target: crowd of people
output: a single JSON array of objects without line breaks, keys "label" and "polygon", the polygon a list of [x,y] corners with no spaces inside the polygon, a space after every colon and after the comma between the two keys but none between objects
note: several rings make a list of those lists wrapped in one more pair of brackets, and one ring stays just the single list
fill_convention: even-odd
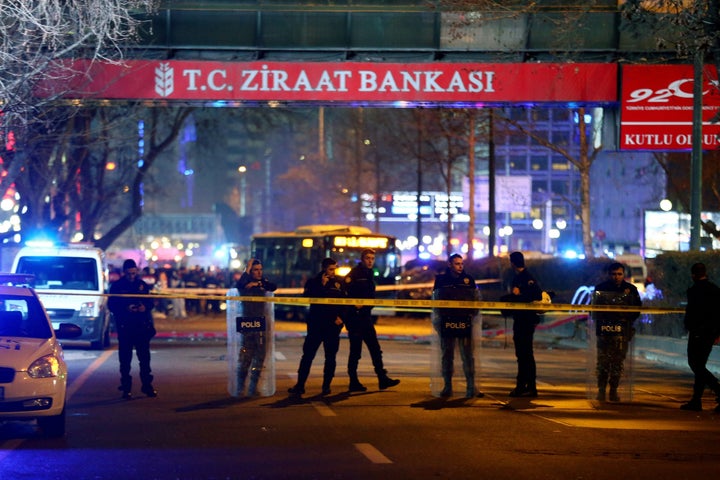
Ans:
[{"label": "crowd of people", "polygon": [[[170,289],[176,289],[217,288],[222,296],[227,289],[236,287],[243,271],[200,266],[172,268],[168,265],[159,267],[143,267],[139,273],[140,278],[156,292],[166,292]],[[178,296],[166,299],[158,298],[155,303],[155,314],[163,314],[169,317],[186,318],[190,315],[200,315],[225,313],[220,309],[221,300],[207,300],[195,298],[182,298]],[[111,283],[121,277],[122,270],[111,265],[108,270]]]},{"label": "crowd of people", "polygon": [[[368,388],[360,382],[357,371],[364,343],[368,347],[380,390],[399,385],[400,380],[389,377],[383,363],[382,353],[370,312],[373,306],[359,301],[357,305],[348,305],[344,302],[312,303],[307,320],[307,328],[296,383],[288,391],[291,396],[303,396],[313,361],[320,346],[325,350],[321,395],[329,395],[336,369],[341,330],[347,328],[350,348],[347,364],[350,392],[364,392]],[[593,304],[621,307],[593,312],[591,318],[594,329],[596,354],[597,401],[620,402],[618,390],[625,369],[624,365],[635,330],[633,323],[639,316],[642,303],[637,288],[625,280],[625,267],[618,262],[608,266],[608,279],[595,286]],[[720,382],[706,367],[713,344],[720,338],[720,320],[713,309],[720,288],[709,280],[705,264],[695,263],[690,271],[694,284],[687,292],[685,326],[688,331],[688,363],[695,376],[692,399],[681,406],[683,410],[702,411],[701,399],[706,386],[717,395],[715,411],[720,412]],[[510,290],[501,300],[512,305],[502,313],[513,317],[513,339],[517,364],[516,386],[508,393],[509,397],[537,397],[537,370],[533,352],[534,332],[540,321],[540,312],[533,308],[513,306],[543,301],[544,292],[526,265],[522,252],[512,252],[509,261],[515,273]],[[255,287],[254,296],[274,291],[277,286],[263,276],[261,262],[251,259],[246,272],[233,274],[217,271],[209,275],[202,269],[170,271],[162,270],[153,275],[149,270],[139,273],[134,261],[128,259],[123,266],[123,275],[114,279],[109,293],[148,295],[151,288],[209,288],[238,288],[241,292]],[[152,398],[158,394],[152,385],[149,342],[155,334],[150,313],[153,301],[119,298],[110,298],[110,306],[119,328],[120,389],[124,398],[131,398],[130,360],[135,347],[140,364],[141,391]],[[443,387],[438,396],[449,397],[453,395],[452,385],[454,348],[458,344],[466,383],[465,398],[483,397],[475,383],[475,347],[479,333],[474,327],[478,309],[440,307],[433,310],[433,325],[440,339]],[[362,252],[360,262],[344,277],[336,276],[337,262],[331,258],[323,259],[318,274],[305,282],[303,295],[312,298],[375,299],[373,268],[375,253],[371,248]],[[480,300],[476,281],[464,271],[462,255],[453,254],[449,257],[446,271],[436,276],[433,298],[448,301],[469,301]],[[244,384],[250,372],[249,395],[253,395],[263,367],[264,352],[252,352],[258,345],[241,345],[238,380]],[[200,305],[185,299],[185,304],[173,313],[200,312]],[[204,313],[219,312],[219,306],[207,301]],[[243,342],[258,341],[249,336]]]}]

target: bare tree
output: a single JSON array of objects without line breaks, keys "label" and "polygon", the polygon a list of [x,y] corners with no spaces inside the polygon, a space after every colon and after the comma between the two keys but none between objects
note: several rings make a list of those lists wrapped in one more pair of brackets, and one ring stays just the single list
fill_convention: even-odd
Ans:
[{"label": "bare tree", "polygon": [[[2,4],[2,19],[0,23],[0,122],[6,147],[2,155],[4,172],[0,180],[0,191],[4,192],[13,184],[28,208],[26,218],[35,217],[30,223],[34,228],[47,223],[59,229],[69,216],[65,196],[57,193],[63,189],[61,177],[49,175],[49,171],[69,170],[66,157],[55,155],[59,150],[54,142],[66,127],[65,133],[71,133],[72,127],[71,117],[83,109],[58,108],[58,99],[71,92],[55,87],[53,95],[46,96],[38,95],[38,84],[64,85],[68,79],[86,73],[77,71],[70,60],[80,58],[87,60],[87,66],[98,60],[116,62],[123,60],[123,48],[136,34],[139,23],[134,14],[149,13],[155,9],[156,0],[4,0]],[[48,193],[52,198],[51,203],[44,200]],[[86,115],[78,121],[87,120]]]},{"label": "bare tree", "polygon": [[[192,108],[162,109],[152,108],[147,111],[147,116],[144,123],[144,152],[140,162],[137,153],[123,148],[124,155],[116,156],[122,175],[126,180],[119,189],[109,189],[105,184],[106,179],[104,172],[111,150],[106,148],[101,149],[102,154],[93,158],[94,162],[84,162],[73,179],[76,185],[84,185],[83,189],[71,188],[69,192],[70,204],[83,220],[82,231],[84,238],[91,239],[101,223],[105,223],[104,235],[94,241],[98,247],[106,249],[141,217],[143,212],[143,186],[148,172],[160,156],[177,138],[185,121],[192,112]],[[108,206],[108,202],[112,205],[125,205],[118,215],[109,215],[112,211]]]},{"label": "bare tree", "polygon": [[[47,123],[34,122],[26,141],[24,168],[16,175],[15,186],[20,195],[20,208],[23,231],[28,235],[39,229],[57,236],[59,240],[70,241],[73,233],[79,229],[85,241],[93,241],[102,248],[106,248],[142,215],[144,195],[148,193],[148,173],[158,158],[174,141],[192,110],[186,107],[162,109],[133,106],[83,108],[69,115],[61,109],[44,108]],[[142,119],[144,127],[142,155],[138,150],[138,123]],[[40,128],[51,124],[53,128]]]},{"label": "bare tree", "polygon": [[73,58],[82,58],[90,60],[116,61],[122,57],[122,46],[134,38],[139,23],[132,14],[152,11],[157,1],[153,0],[5,0],[0,5],[0,97],[1,122],[5,128],[17,129],[22,125],[35,120],[39,109],[55,101],[56,97],[42,98],[35,95],[35,88],[41,82],[59,83],[80,73],[65,65],[64,61]]},{"label": "bare tree", "polygon": [[451,208],[451,196],[454,186],[460,183],[460,179],[468,176],[467,164],[470,117],[476,113],[469,109],[440,109],[435,111],[437,115],[426,116],[421,120],[428,121],[422,127],[430,141],[424,142],[423,147],[424,155],[432,159],[428,163],[436,167],[447,197],[446,248],[448,254],[452,253],[453,233],[452,227],[453,221],[453,214]]},{"label": "bare tree", "polygon": [[621,28],[636,38],[651,38],[656,48],[661,51],[665,49],[674,50],[678,58],[691,59],[698,51],[709,60],[715,63],[717,69],[720,65],[720,0],[626,0],[620,8],[625,21]]}]

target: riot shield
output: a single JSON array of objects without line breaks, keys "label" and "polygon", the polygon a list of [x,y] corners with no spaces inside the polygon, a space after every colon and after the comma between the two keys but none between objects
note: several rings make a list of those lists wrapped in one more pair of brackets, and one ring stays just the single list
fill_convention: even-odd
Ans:
[{"label": "riot shield", "polygon": [[609,305],[608,311],[592,311],[588,319],[588,350],[587,389],[588,399],[603,402],[632,402],[633,386],[633,339],[635,331],[633,324],[639,313],[624,309],[613,309],[613,307],[632,306],[633,297],[628,294],[620,292],[594,291],[591,305]]},{"label": "riot shield", "polygon": [[[240,300],[227,299],[228,393],[234,397],[270,396],[274,395],[276,387],[275,368],[274,314],[273,303],[264,301]],[[261,290],[255,293],[251,289],[242,291],[242,296],[257,296],[272,297],[274,293]],[[234,288],[227,291],[227,296],[232,297],[240,296],[238,290]]]},{"label": "riot shield", "polygon": [[468,398],[475,397],[479,392],[480,358],[480,344],[482,336],[482,321],[479,309],[443,307],[443,303],[450,305],[457,300],[480,301],[479,289],[444,287],[433,290],[432,299],[440,301],[440,305],[432,309],[431,320],[434,333],[431,338],[430,381],[431,394],[436,397],[464,396]]}]

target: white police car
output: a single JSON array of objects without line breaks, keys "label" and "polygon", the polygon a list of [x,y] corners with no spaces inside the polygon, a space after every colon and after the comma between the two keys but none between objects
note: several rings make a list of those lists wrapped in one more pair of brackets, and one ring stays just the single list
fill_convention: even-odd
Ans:
[{"label": "white police car", "polygon": [[15,420],[36,420],[45,436],[56,437],[65,435],[65,412],[67,377],[67,368],[58,338],[77,338],[82,332],[77,325],[64,323],[55,331],[41,302],[32,288],[25,286],[32,281],[26,276],[20,275],[0,274],[0,421]]}]

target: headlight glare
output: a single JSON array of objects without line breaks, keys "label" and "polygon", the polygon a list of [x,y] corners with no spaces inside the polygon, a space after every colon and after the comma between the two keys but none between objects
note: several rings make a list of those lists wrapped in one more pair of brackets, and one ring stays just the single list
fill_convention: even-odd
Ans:
[{"label": "headlight glare", "polygon": [[60,365],[58,358],[53,355],[47,355],[36,360],[29,366],[27,371],[29,376],[32,378],[45,378],[58,377]]},{"label": "headlight glare", "polygon": [[80,317],[91,317],[95,316],[95,302],[84,302],[81,306],[79,314]]}]

